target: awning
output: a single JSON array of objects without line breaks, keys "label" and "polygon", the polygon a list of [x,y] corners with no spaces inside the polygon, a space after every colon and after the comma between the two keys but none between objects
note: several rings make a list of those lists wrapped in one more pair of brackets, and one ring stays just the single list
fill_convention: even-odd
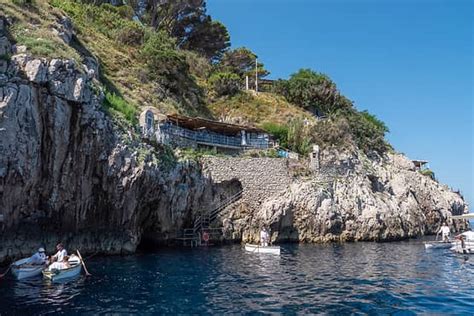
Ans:
[{"label": "awning", "polygon": [[203,129],[213,131],[217,133],[231,135],[235,135],[243,130],[250,133],[268,133],[264,130],[259,128],[234,124],[220,122],[206,119],[198,117],[188,117],[175,114],[167,116],[168,120],[182,127],[193,130],[198,130]]}]

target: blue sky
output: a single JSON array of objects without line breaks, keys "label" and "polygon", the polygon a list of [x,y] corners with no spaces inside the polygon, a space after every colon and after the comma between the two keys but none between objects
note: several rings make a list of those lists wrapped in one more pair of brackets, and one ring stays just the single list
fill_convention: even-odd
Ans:
[{"label": "blue sky", "polygon": [[270,78],[286,78],[301,68],[310,68],[327,74],[336,82],[342,93],[354,101],[357,109],[366,109],[386,122],[390,129],[388,138],[397,151],[404,153],[411,158],[428,160],[440,181],[456,189],[460,189],[474,210],[473,163],[473,71],[474,1],[388,0],[207,0],[208,12],[213,18],[221,21],[228,27],[233,47],[246,46],[253,50],[271,73]]}]

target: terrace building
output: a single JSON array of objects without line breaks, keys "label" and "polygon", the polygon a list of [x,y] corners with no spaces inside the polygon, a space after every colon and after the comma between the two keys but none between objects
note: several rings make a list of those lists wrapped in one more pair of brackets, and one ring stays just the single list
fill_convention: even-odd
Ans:
[{"label": "terrace building", "polygon": [[223,152],[238,152],[249,149],[266,149],[274,147],[274,142],[270,134],[261,129],[253,127],[219,122],[202,118],[193,118],[175,114],[173,115],[164,115],[159,113],[155,108],[149,107],[140,115],[140,125],[142,129],[142,134],[144,138],[154,139],[159,143],[170,145],[174,147],[193,148],[213,148]]}]

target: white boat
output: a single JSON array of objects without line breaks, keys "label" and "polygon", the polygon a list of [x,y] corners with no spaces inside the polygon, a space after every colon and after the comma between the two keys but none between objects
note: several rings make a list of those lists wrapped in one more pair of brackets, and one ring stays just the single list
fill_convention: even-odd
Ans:
[{"label": "white boat", "polygon": [[450,240],[451,241],[434,241],[424,242],[424,245],[426,249],[448,249],[454,246],[454,241]]},{"label": "white boat", "polygon": [[43,270],[43,277],[52,281],[56,281],[77,276],[81,273],[82,267],[81,261],[79,257],[75,255],[71,255],[68,261],[70,265],[70,268],[64,269],[52,269],[54,270],[50,271],[47,269]]},{"label": "white boat", "polygon": [[279,255],[280,253],[280,247],[278,246],[263,246],[251,244],[245,244],[245,250],[250,252],[259,253],[266,253]]},{"label": "white boat", "polygon": [[11,270],[16,279],[20,280],[28,278],[35,277],[41,275],[42,270],[47,266],[45,265],[36,265],[28,264],[28,262],[29,258],[25,258],[14,262],[11,267]]},{"label": "white boat", "polygon": [[456,215],[452,216],[452,219],[459,219],[470,220],[474,220],[474,213],[467,213],[460,215]]},{"label": "white boat", "polygon": [[453,247],[452,246],[451,250],[457,253],[464,254],[474,254],[474,232],[472,231],[468,231],[461,234],[459,234],[463,236],[464,241],[462,244],[461,240],[456,240]]}]

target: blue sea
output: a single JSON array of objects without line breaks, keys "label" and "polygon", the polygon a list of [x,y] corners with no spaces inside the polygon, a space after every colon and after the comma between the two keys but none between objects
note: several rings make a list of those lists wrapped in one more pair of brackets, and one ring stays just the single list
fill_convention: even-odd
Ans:
[{"label": "blue sea", "polygon": [[88,268],[93,275],[89,277],[81,276],[63,283],[49,283],[40,278],[19,282],[9,278],[0,280],[0,315],[95,314],[225,314],[394,314],[399,315],[424,314],[474,314],[474,256],[453,255],[449,250],[425,250],[421,240],[389,243],[357,243],[313,245],[282,244],[281,256],[247,253],[238,245],[188,249],[175,249],[165,248],[129,256],[93,257],[86,261]]}]

